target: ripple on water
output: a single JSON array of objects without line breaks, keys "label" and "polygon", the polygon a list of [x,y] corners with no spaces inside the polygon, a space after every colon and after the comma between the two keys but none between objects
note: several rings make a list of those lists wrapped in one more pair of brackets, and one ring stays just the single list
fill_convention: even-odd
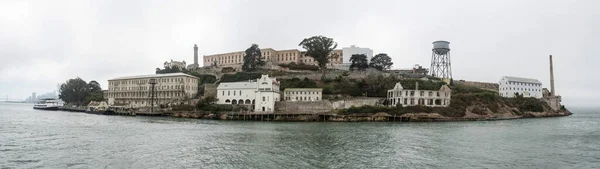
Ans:
[{"label": "ripple on water", "polygon": [[598,129],[600,118],[598,113],[576,114],[570,117],[479,122],[434,123],[285,123],[218,121],[156,117],[137,117],[103,116],[73,113],[32,111],[30,106],[14,106],[7,108],[3,104],[0,116],[0,167],[23,168],[39,167],[44,168],[594,168],[600,161],[600,133]]}]

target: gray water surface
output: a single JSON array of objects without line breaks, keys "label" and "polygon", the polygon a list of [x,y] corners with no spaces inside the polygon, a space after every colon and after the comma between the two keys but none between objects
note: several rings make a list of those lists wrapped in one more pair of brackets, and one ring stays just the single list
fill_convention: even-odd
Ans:
[{"label": "gray water surface", "polygon": [[54,111],[33,110],[32,105],[0,103],[0,168],[281,168],[600,168],[600,109],[573,110],[575,114],[569,117],[470,122],[418,123],[343,123],[325,122],[303,123],[220,121],[158,117],[132,117],[95,115]]}]

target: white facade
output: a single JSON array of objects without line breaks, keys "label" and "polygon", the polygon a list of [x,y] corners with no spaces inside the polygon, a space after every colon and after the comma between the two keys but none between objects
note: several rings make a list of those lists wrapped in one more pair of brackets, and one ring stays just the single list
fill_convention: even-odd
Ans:
[{"label": "white facade", "polygon": [[108,80],[108,90],[104,93],[105,97],[108,101],[109,105],[117,104],[121,105],[125,105],[125,107],[145,107],[151,105],[151,86],[149,83],[150,79],[156,79],[156,83],[154,91],[154,102],[155,106],[162,104],[170,104],[175,103],[176,100],[183,100],[195,97],[198,92],[198,78],[184,73],[168,73],[166,74],[145,75],[139,76],[121,77]]},{"label": "white facade", "polygon": [[505,76],[500,79],[499,84],[499,96],[510,98],[515,97],[515,93],[518,93],[519,95],[523,95],[523,97],[527,97],[542,98],[543,94],[542,89],[542,84],[539,80],[535,79],[516,77]]},{"label": "white facade", "polygon": [[269,78],[268,75],[262,75],[262,77],[258,79],[249,81],[242,82],[238,82],[220,83],[217,89],[217,97],[218,99],[217,104],[229,104],[252,105],[254,106],[254,111],[265,112],[271,112],[275,110],[275,102],[280,100],[279,82],[274,78]]},{"label": "white facade", "polygon": [[342,59],[342,64],[348,64],[348,68],[350,63],[351,65],[350,59],[352,55],[357,54],[365,54],[367,57],[367,61],[370,62],[370,61],[373,56],[373,50],[369,48],[362,48],[352,45],[353,46],[349,47],[342,48],[342,52],[343,56]]},{"label": "white facade", "polygon": [[448,107],[450,103],[451,99],[451,89],[447,85],[443,85],[439,90],[419,90],[418,84],[417,82],[415,90],[410,90],[404,89],[398,81],[393,89],[389,90],[387,95],[388,101],[390,106],[402,105],[403,106],[414,106],[419,105],[431,107]]},{"label": "white facade", "polygon": [[172,58],[170,62],[165,61],[167,62],[164,63],[164,68],[172,68],[176,67],[180,69],[185,69],[186,67],[186,62],[184,61],[181,62],[177,61],[173,61]]},{"label": "white facade", "polygon": [[284,91],[284,100],[287,101],[317,101],[322,100],[322,89],[320,88],[286,88]]}]

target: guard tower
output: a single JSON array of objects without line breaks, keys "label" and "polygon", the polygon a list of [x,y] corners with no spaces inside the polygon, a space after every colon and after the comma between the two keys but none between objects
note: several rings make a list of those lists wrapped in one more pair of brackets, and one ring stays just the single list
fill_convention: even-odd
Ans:
[{"label": "guard tower", "polygon": [[451,64],[449,42],[447,41],[434,41],[433,44],[432,54],[431,65],[430,70],[431,68],[431,75],[434,77],[445,79],[452,79]]}]

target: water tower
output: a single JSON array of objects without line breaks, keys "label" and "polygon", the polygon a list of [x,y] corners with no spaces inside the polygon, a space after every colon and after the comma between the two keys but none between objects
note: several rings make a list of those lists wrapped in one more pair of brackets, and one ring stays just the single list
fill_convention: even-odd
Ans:
[{"label": "water tower", "polygon": [[434,41],[433,44],[432,55],[430,71],[431,71],[431,75],[434,77],[445,79],[452,79],[451,66],[450,54],[449,52],[450,50],[448,41]]}]

